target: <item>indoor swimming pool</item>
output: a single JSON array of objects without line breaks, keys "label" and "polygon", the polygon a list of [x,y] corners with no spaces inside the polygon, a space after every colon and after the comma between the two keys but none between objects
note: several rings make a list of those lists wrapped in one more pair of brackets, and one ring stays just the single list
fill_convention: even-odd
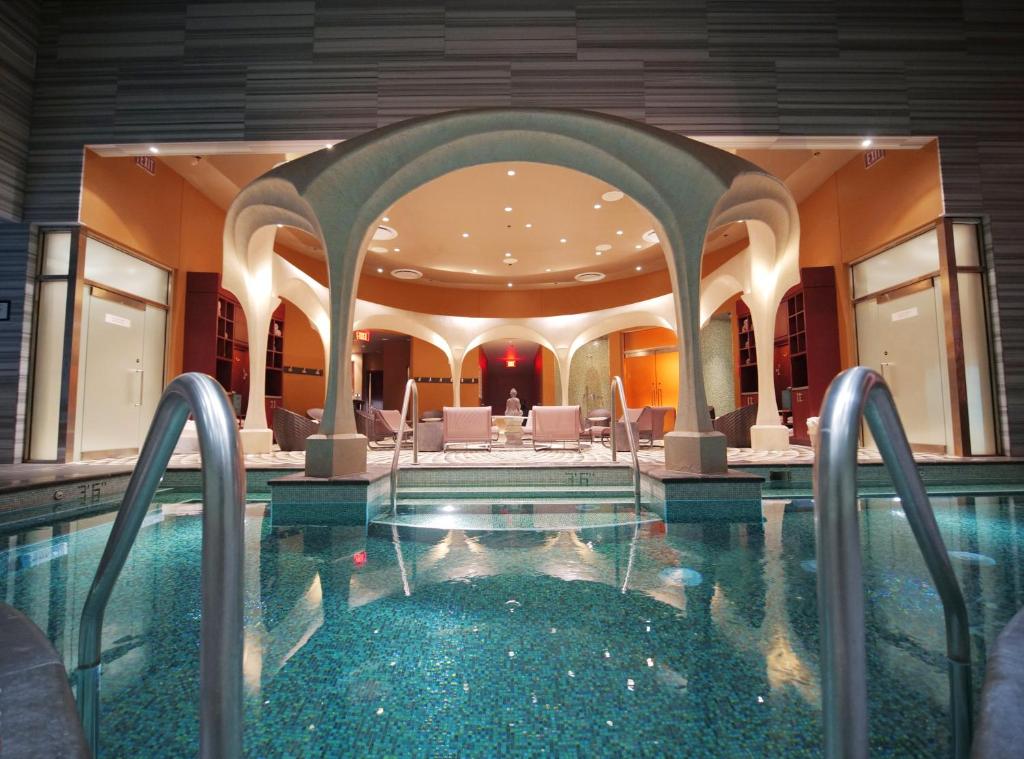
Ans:
[{"label": "indoor swimming pool", "polygon": [[[759,509],[703,510],[690,521],[675,507],[670,524],[647,513],[633,521],[619,508],[593,510],[568,503],[544,508],[498,506],[461,524],[458,504],[423,526],[376,524],[366,527],[273,525],[268,504],[249,503],[246,516],[245,743],[247,756],[400,756],[451,757],[508,755],[605,756],[819,756],[821,751],[819,650],[813,514],[809,500],[765,500]],[[114,593],[104,623],[101,747],[104,756],[193,756],[197,742],[200,508],[189,493],[153,506]],[[948,753],[947,688],[941,608],[898,502],[888,497],[862,502],[872,756],[933,757]],[[933,507],[965,594],[971,622],[975,691],[980,690],[987,647],[1024,600],[1024,498],[1011,496],[935,497]],[[2,536],[0,579],[5,601],[26,612],[48,635],[70,668],[75,666],[78,618],[111,524],[107,515]]]}]

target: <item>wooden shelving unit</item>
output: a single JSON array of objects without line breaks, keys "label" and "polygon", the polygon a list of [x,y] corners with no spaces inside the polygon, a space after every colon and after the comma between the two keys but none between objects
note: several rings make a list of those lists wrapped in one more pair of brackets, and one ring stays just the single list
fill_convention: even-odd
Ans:
[{"label": "wooden shelving unit", "polygon": [[[220,287],[220,274],[189,271],[186,282],[185,332],[183,350],[183,370],[198,371],[213,376],[241,407],[240,412],[245,415],[248,395],[249,347],[244,312],[232,295]],[[273,409],[280,405],[283,388],[283,366],[284,308],[282,304],[273,314],[267,338],[265,387],[268,424],[271,419]]]},{"label": "wooden shelving unit", "polygon": [[737,304],[737,317],[736,326],[738,341],[738,383],[740,402],[741,406],[753,405],[757,403],[757,391],[758,387],[757,372],[758,359],[755,345],[753,328],[749,310],[741,299]]},{"label": "wooden shelving unit", "polygon": [[789,352],[789,358],[791,365],[790,377],[793,388],[803,388],[807,387],[808,367],[806,326],[806,318],[803,292],[800,290],[785,299],[785,306],[787,313]]}]

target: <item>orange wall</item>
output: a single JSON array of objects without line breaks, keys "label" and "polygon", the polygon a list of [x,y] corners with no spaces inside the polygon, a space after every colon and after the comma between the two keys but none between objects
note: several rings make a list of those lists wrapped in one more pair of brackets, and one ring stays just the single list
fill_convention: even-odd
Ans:
[{"label": "orange wall", "polygon": [[[425,341],[413,337],[411,341],[410,372],[413,377],[451,378],[451,370],[445,354],[437,347]],[[417,382],[420,411],[437,410],[453,405],[453,386],[449,383],[439,383]]]},{"label": "orange wall", "polygon": [[649,349],[676,346],[678,342],[675,332],[665,328],[655,327],[650,328],[624,332],[622,349],[628,351]]},{"label": "orange wall", "polygon": [[862,154],[853,158],[799,205],[801,223],[800,262],[801,267],[833,266],[836,273],[839,325],[840,358],[843,368],[855,365],[857,361],[854,314],[851,302],[849,264],[933,220],[943,213],[937,145],[934,141],[921,149],[888,151],[883,160],[865,170]]},{"label": "orange wall", "polygon": [[[298,307],[285,300],[283,362],[285,366],[324,370],[324,354],[320,338],[303,312]],[[320,376],[285,373],[283,377],[282,403],[285,408],[303,415],[308,408],[323,408],[325,393],[325,376]]]}]

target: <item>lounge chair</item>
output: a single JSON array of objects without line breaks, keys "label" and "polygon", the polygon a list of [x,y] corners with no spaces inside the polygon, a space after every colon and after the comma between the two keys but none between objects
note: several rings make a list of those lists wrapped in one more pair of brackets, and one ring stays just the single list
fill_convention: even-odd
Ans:
[{"label": "lounge chair", "polygon": [[488,451],[491,451],[492,438],[491,411],[490,407],[443,407],[443,429],[442,446],[445,450],[450,444],[462,444],[469,445],[474,444],[485,445]]},{"label": "lounge chair", "polygon": [[273,410],[272,424],[273,432],[281,451],[297,451],[304,450],[305,439],[316,433],[319,427],[317,422],[283,408],[278,407]]},{"label": "lounge chair", "polygon": [[728,447],[739,448],[749,448],[751,444],[750,437],[750,429],[756,423],[757,411],[757,404],[745,406],[718,417],[712,421],[715,430],[724,434],[726,438]]},{"label": "lounge chair", "polygon": [[638,425],[641,439],[646,437],[649,447],[653,447],[655,440],[664,440],[664,434],[675,426],[676,410],[671,406],[657,406],[650,409],[651,413],[649,423],[645,426]]},{"label": "lounge chair", "polygon": [[538,444],[573,443],[579,448],[582,428],[580,406],[535,406],[532,410],[532,430],[533,448],[537,449]]}]

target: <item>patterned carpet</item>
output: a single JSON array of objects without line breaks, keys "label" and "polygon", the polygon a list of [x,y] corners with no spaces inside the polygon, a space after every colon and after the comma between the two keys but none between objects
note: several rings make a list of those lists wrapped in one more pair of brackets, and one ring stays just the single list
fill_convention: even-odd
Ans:
[{"label": "patterned carpet", "polygon": [[[482,449],[455,449],[444,452],[419,452],[420,464],[456,466],[529,466],[590,465],[611,464],[611,450],[603,445],[585,446],[581,450],[565,449],[534,451],[531,447],[515,448],[494,447],[490,452]],[[747,448],[728,448],[728,458],[730,466],[758,465],[788,465],[813,463],[813,449],[803,446],[794,446],[786,451],[757,451]],[[304,469],[305,453],[276,451],[268,454],[250,454],[245,456],[247,469]],[[197,468],[201,458],[198,453],[173,454],[168,468]],[[661,446],[643,448],[638,452],[641,463],[664,465],[664,452]],[[368,453],[368,464],[390,465],[394,451],[371,449]],[[135,465],[136,456],[99,459],[79,463],[85,465]],[[918,461],[966,461],[955,457],[936,454],[919,453],[915,456]],[[880,462],[880,455],[875,449],[861,449],[857,455],[861,463]],[[401,461],[406,464],[411,458],[411,450],[402,450]],[[620,461],[628,460],[629,453],[620,454]]]}]

